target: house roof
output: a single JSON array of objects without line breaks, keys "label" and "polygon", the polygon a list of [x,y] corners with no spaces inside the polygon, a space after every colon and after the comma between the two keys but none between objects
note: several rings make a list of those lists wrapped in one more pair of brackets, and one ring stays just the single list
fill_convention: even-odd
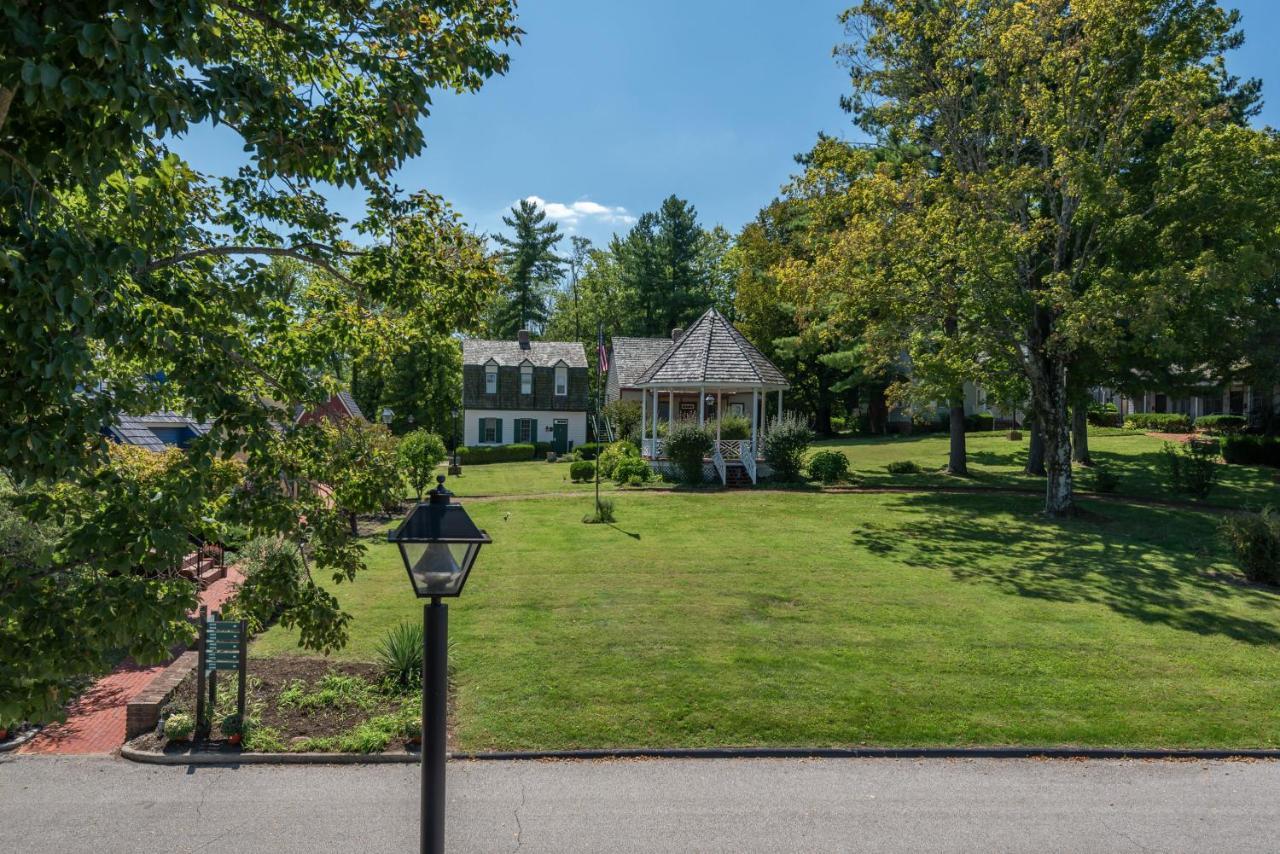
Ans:
[{"label": "house roof", "polygon": [[335,395],[346,409],[350,416],[364,420],[368,420],[350,392],[345,390],[341,390]]},{"label": "house roof", "polygon": [[522,349],[518,341],[504,341],[472,339],[463,341],[463,365],[482,365],[494,360],[499,366],[517,366],[527,361],[536,367],[551,367],[563,361],[568,367],[587,368],[584,346],[578,342],[530,341],[528,349]]},{"label": "house roof", "polygon": [[666,385],[756,385],[783,388],[790,386],[782,373],[721,314],[712,307],[705,313],[646,370],[637,383],[641,386]]},{"label": "house roof", "polygon": [[611,366],[615,369],[620,387],[634,387],[648,368],[672,346],[672,338],[645,338],[616,336],[612,340],[612,351]]},{"label": "house roof", "polygon": [[165,411],[149,413],[142,416],[117,414],[114,422],[106,426],[105,430],[109,436],[122,443],[142,447],[153,451],[162,452],[171,448],[150,427],[186,427],[194,436],[205,435],[209,430],[211,425],[174,412]]}]

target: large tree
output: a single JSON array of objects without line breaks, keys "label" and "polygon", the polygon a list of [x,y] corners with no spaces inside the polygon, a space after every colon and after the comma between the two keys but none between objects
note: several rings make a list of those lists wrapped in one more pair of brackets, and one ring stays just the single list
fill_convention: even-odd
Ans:
[{"label": "large tree", "polygon": [[[292,424],[294,408],[323,402],[339,383],[331,355],[373,348],[405,326],[447,332],[479,315],[494,274],[479,244],[440,200],[424,192],[403,196],[391,181],[398,166],[424,149],[423,125],[434,90],[471,91],[508,66],[503,46],[519,37],[508,0],[414,0],[249,4],[222,2],[116,4],[71,0],[61,3],[0,5],[0,361],[0,460],[28,522],[56,534],[56,544],[34,561],[3,561],[0,574],[0,656],[7,664],[0,719],[45,716],[63,700],[60,678],[102,670],[118,650],[153,660],[188,632],[184,617],[195,596],[165,573],[187,544],[171,529],[196,522],[219,487],[214,461],[242,457],[246,478],[229,511],[256,533],[276,533],[305,554],[309,569],[347,580],[361,567],[362,546],[349,538],[338,506],[288,486],[326,468],[341,449]],[[185,411],[211,427],[188,448],[182,477],[164,480],[155,491],[130,490],[107,467],[103,428],[120,412]],[[306,645],[326,650],[343,643],[345,622],[336,602],[308,573],[264,594],[275,596]],[[203,175],[170,149],[175,136],[216,132],[239,138],[245,164],[230,176]],[[364,218],[351,225],[329,209],[320,190],[325,184],[358,187],[367,198]],[[292,258],[317,272],[304,307],[286,295],[272,258]],[[163,506],[163,531],[95,524],[103,508],[123,505],[126,519]],[[44,501],[60,481],[84,491],[84,507]],[[61,648],[78,635],[73,659]]]},{"label": "large tree", "polygon": [[[957,305],[986,349],[1020,365],[1029,385],[1033,415],[1046,443],[1046,513],[1057,515],[1074,511],[1070,441],[1071,374],[1084,351],[1107,359],[1116,340],[1188,338],[1237,311],[1250,283],[1267,274],[1273,261],[1265,244],[1275,239],[1277,148],[1275,137],[1239,126],[1219,96],[1226,81],[1221,55],[1240,41],[1236,17],[1211,3],[1182,0],[928,0],[865,0],[844,14],[853,41],[844,48],[854,90],[846,102],[861,127],[878,140],[908,143],[930,153],[938,168],[912,178],[905,203],[897,204],[888,227],[918,231],[922,245],[953,240],[957,258]],[[1151,130],[1165,131],[1158,152],[1151,151]],[[1139,184],[1129,179],[1139,163],[1147,170]]]},{"label": "large tree", "polygon": [[494,238],[501,248],[500,254],[506,278],[494,309],[491,334],[501,338],[514,338],[518,330],[541,331],[548,318],[548,299],[561,277],[564,260],[555,253],[556,246],[563,237],[556,222],[547,220],[547,212],[534,202],[526,199],[519,202],[502,221],[512,230],[511,236],[499,235]]}]

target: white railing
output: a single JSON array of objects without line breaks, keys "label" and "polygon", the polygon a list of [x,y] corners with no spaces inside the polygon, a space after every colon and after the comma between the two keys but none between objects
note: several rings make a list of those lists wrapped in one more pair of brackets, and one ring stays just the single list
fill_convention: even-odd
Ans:
[{"label": "white railing", "polygon": [[648,448],[649,459],[660,459],[663,449],[663,439],[659,437],[653,437],[646,440]]},{"label": "white railing", "polygon": [[712,460],[722,484],[727,485],[727,478],[725,461],[721,453],[718,443],[713,450],[713,456]]},{"label": "white railing", "polygon": [[755,456],[751,451],[751,444],[750,440],[740,440],[738,449],[739,457],[743,464],[753,484],[757,483],[757,469]]},{"label": "white railing", "polygon": [[740,440],[720,440],[717,444],[721,456],[726,460],[737,460],[739,457],[741,444]]}]

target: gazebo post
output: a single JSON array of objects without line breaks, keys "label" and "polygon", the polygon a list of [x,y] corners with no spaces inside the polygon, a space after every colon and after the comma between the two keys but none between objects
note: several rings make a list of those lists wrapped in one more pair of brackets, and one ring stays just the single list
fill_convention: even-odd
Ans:
[{"label": "gazebo post", "polygon": [[716,406],[717,426],[716,441],[718,446],[721,440],[722,404],[722,393],[720,389],[717,389],[716,396]]},{"label": "gazebo post", "polygon": [[674,390],[669,389],[668,394],[669,409],[668,416],[668,434],[669,436],[674,425]]},{"label": "gazebo post", "polygon": [[702,427],[705,425],[705,386],[699,386],[699,426]]},{"label": "gazebo post", "polygon": [[778,397],[777,416],[780,421],[783,416],[783,390],[779,387],[778,393]]},{"label": "gazebo post", "polygon": [[752,393],[752,411],[750,452],[754,460],[758,455],[758,399],[759,389],[753,386]]},{"label": "gazebo post", "polygon": [[[646,429],[647,395],[647,389],[641,388],[642,397],[641,404],[641,409],[642,419],[640,437],[641,435],[642,455],[644,457],[645,448],[644,448]],[[651,450],[650,455],[651,458]]]},{"label": "gazebo post", "polygon": [[656,389],[653,394],[653,415],[651,427],[652,434],[651,451],[651,459],[657,459],[658,417],[660,392]]}]

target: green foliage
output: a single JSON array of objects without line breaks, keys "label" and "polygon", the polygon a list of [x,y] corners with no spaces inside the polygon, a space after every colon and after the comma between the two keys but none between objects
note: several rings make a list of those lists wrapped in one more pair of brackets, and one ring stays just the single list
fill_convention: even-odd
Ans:
[{"label": "green foliage", "polygon": [[443,441],[436,434],[420,429],[406,434],[399,439],[397,451],[400,464],[409,483],[419,501],[429,485],[433,482],[436,468],[448,455]]},{"label": "green foliage", "polygon": [[385,406],[393,411],[392,431],[400,435],[413,429],[426,430],[444,438],[448,447],[461,440],[461,422],[453,417],[452,409],[460,404],[462,362],[460,341],[453,335],[436,331],[427,326],[401,327],[376,347],[368,347],[354,357],[350,370],[350,390],[364,412],[375,419]]},{"label": "green foliage", "polygon": [[886,470],[891,474],[918,474],[922,472],[921,468],[915,461],[907,460],[889,462],[886,466]]},{"label": "green foliage", "polygon": [[577,482],[583,482],[592,480],[595,475],[595,463],[588,460],[579,460],[570,464],[570,476],[572,481]]},{"label": "green foliage", "polygon": [[[750,420],[744,416],[726,413],[719,420],[719,435],[722,440],[741,440],[750,438]],[[716,425],[714,421],[708,425],[709,432],[714,436],[716,431]]]},{"label": "green foliage", "polygon": [[225,736],[243,735],[246,728],[245,723],[238,713],[232,713],[223,717],[219,724],[219,730]]},{"label": "green foliage", "polygon": [[1215,485],[1219,469],[1217,444],[1193,440],[1188,442],[1166,442],[1163,447],[1162,458],[1166,473],[1167,483],[1172,491],[1191,495],[1201,498],[1207,497]]},{"label": "green foliage", "polygon": [[1119,478],[1112,470],[1105,466],[1101,465],[1094,465],[1091,471],[1092,475],[1092,485],[1095,492],[1107,494],[1116,492],[1119,484]]},{"label": "green foliage", "polygon": [[357,753],[374,753],[384,751],[393,739],[401,736],[404,731],[404,722],[400,715],[379,715],[362,722],[354,727],[351,731],[338,737],[336,742],[339,751]]},{"label": "green foliage", "polygon": [[1132,413],[1125,418],[1124,429],[1171,433],[1188,433],[1192,431],[1191,422],[1188,415],[1177,413]]},{"label": "green foliage", "polygon": [[[987,432],[994,430],[995,419],[993,414],[989,413],[978,412],[965,417],[965,428],[966,432],[976,432],[980,431]],[[942,429],[946,429],[944,424]]]},{"label": "green foliage", "polygon": [[277,699],[280,708],[289,708],[311,713],[328,708],[355,709],[370,709],[377,705],[378,699],[374,686],[361,677],[329,672],[321,677],[311,689],[301,679],[295,679],[283,689]]},{"label": "green foliage", "polygon": [[534,444],[526,443],[503,445],[489,445],[467,446],[458,449],[459,459],[462,464],[475,465],[505,462],[515,462],[531,460],[536,457],[536,448]]},{"label": "green foliage", "polygon": [[606,404],[603,409],[603,414],[610,422],[616,436],[627,438],[638,435],[642,418],[641,407],[637,401],[619,399]]},{"label": "green foliage", "polygon": [[808,467],[810,477],[828,484],[849,480],[850,473],[848,457],[837,451],[819,451],[809,460]]},{"label": "green foliage", "polygon": [[390,628],[379,642],[375,650],[376,660],[386,681],[401,691],[409,691],[421,685],[421,674],[423,665],[424,643],[422,625],[415,621],[403,621]]},{"label": "green foliage", "polygon": [[175,741],[187,740],[195,730],[195,720],[190,714],[182,713],[174,713],[167,716],[164,721],[164,734],[167,739]]},{"label": "green foliage", "polygon": [[710,453],[713,442],[711,434],[705,427],[692,420],[681,420],[669,429],[664,442],[664,452],[677,468],[683,481],[688,484],[698,484],[703,482],[703,459]]},{"label": "green foliage", "polygon": [[602,478],[610,479],[614,477],[614,471],[620,461],[630,457],[639,457],[639,448],[629,440],[623,439],[612,443],[605,447],[599,454],[596,462]]},{"label": "green foliage", "polygon": [[1230,549],[1238,565],[1250,581],[1280,586],[1280,517],[1272,507],[1268,506],[1258,513],[1244,513],[1227,516],[1220,522],[1220,533]]},{"label": "green foliage", "polygon": [[616,521],[615,514],[615,505],[612,498],[605,497],[601,497],[593,508],[593,512],[583,517],[583,522],[589,524],[602,524],[613,523]]},{"label": "green foliage", "polygon": [[1280,467],[1280,437],[1255,435],[1237,435],[1227,435],[1223,441],[1222,454],[1227,463],[1242,465],[1261,465]]},{"label": "green foliage", "polygon": [[562,238],[555,221],[547,222],[547,213],[534,202],[525,198],[512,208],[509,215],[503,217],[504,224],[514,232],[512,236],[496,235],[494,239],[499,245],[505,280],[492,311],[490,333],[499,339],[513,339],[519,330],[540,330],[548,319],[548,294],[561,278],[563,261],[555,252],[555,246]]},{"label": "green foliage", "polygon": [[575,450],[580,460],[594,460],[602,448],[607,445],[595,442],[587,442],[576,446]]},{"label": "green foliage", "polygon": [[256,752],[280,752],[285,750],[286,746],[278,730],[273,727],[255,725],[251,720],[249,725],[246,729],[242,743],[242,750]]},{"label": "green foliage", "polygon": [[1195,430],[1214,434],[1231,434],[1243,431],[1247,425],[1247,420],[1242,416],[1222,414],[1204,415],[1197,418],[1194,423]]},{"label": "green foliage", "polygon": [[612,478],[619,483],[626,483],[634,486],[649,482],[652,472],[649,465],[644,460],[637,456],[627,456],[619,459],[613,469]]},{"label": "green foliage", "polygon": [[1087,420],[1090,425],[1101,427],[1117,427],[1122,426],[1118,410],[1114,403],[1101,404],[1096,402],[1090,402],[1087,412]]},{"label": "green foliage", "polygon": [[765,458],[773,469],[775,479],[784,482],[792,482],[800,479],[803,462],[808,449],[814,438],[814,434],[804,419],[797,415],[790,413],[780,417],[773,417],[763,441]]}]

